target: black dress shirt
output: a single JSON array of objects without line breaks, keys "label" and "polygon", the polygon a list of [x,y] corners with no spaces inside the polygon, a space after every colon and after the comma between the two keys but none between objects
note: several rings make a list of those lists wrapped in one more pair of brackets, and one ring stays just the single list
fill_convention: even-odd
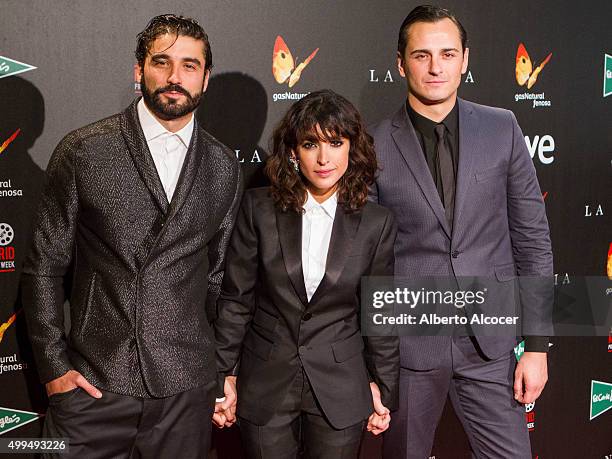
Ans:
[{"label": "black dress shirt", "polygon": [[444,124],[446,131],[446,141],[453,160],[454,177],[455,179],[453,184],[456,189],[456,182],[459,148],[459,136],[458,111],[456,103],[451,111],[441,123],[438,123],[417,113],[407,102],[406,105],[408,114],[414,127],[430,171],[441,200],[444,206],[443,188],[441,178],[439,172],[439,164],[437,164],[437,154],[438,141],[434,129],[439,124]]}]

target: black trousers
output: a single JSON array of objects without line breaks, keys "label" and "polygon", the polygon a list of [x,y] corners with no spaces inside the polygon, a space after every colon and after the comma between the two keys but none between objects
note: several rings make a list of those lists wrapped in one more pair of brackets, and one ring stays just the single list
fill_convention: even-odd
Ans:
[{"label": "black trousers", "polygon": [[303,452],[302,459],[354,459],[358,457],[365,420],[343,429],[336,429],[327,421],[312,391],[306,375],[303,370],[298,372],[294,381],[285,399],[271,420],[263,426],[258,426],[243,418],[239,418],[239,423],[243,446],[249,459],[289,459],[298,457],[298,453]]},{"label": "black trousers", "polygon": [[165,398],[141,398],[122,395],[104,391],[101,399],[95,399],[79,388],[51,396],[43,430],[43,437],[48,438],[64,437],[69,439],[69,454],[47,455],[42,457],[63,459],[130,458],[162,459],[167,458],[195,459],[206,458],[210,447],[211,423],[214,406],[216,382]]}]

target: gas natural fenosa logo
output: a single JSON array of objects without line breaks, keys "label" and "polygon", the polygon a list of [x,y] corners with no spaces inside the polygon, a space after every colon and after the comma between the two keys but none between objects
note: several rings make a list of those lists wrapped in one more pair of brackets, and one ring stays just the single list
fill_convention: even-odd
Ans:
[{"label": "gas natural fenosa logo", "polygon": [[17,314],[22,310],[19,310],[10,316],[7,321],[1,324],[0,327],[0,341],[1,343],[4,336],[4,335],[7,330],[15,321],[17,317]]},{"label": "gas natural fenosa logo", "polygon": [[289,48],[281,36],[279,34],[276,38],[274,46],[272,62],[272,72],[277,83],[281,84],[288,82],[289,88],[293,87],[299,80],[303,71],[316,55],[320,48],[317,48],[301,63],[296,67],[294,58]]},{"label": "gas natural fenosa logo", "polygon": [[18,128],[15,132],[0,145],[0,154],[5,151],[12,142],[16,139],[20,132],[20,128]]},{"label": "gas natural fenosa logo", "polygon": [[[319,50],[317,47],[307,58],[296,66],[295,64],[298,59],[294,59],[293,54],[284,40],[279,34],[275,40],[272,59],[272,73],[277,84],[287,84],[290,89],[297,84],[301,77],[302,73],[314,58]],[[273,93],[273,101],[276,102],[280,100],[298,100],[309,93],[295,93],[287,91],[283,93]]]},{"label": "gas natural fenosa logo", "polygon": [[527,89],[531,89],[537,81],[537,77],[552,57],[552,52],[548,54],[548,55],[534,71],[533,69],[533,65],[529,55],[523,43],[519,43],[516,58],[516,65],[515,70],[517,83],[521,86],[526,84]]},{"label": "gas natural fenosa logo", "polygon": [[[536,83],[538,77],[544,68],[550,61],[552,56],[551,51],[534,70],[534,65],[524,44],[519,42],[515,60],[515,75],[516,81],[519,86],[525,86],[529,91]],[[532,101],[532,108],[541,107],[551,107],[551,101],[547,100],[544,92],[540,93],[525,92],[515,94],[515,101],[525,100]]]}]

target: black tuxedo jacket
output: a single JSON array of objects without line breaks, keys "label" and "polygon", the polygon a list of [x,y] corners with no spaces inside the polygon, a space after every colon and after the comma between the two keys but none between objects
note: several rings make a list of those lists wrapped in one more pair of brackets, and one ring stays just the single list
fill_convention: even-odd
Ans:
[{"label": "black tuxedo jacket", "polygon": [[[214,356],[214,339],[207,310],[212,311],[221,287],[223,260],[241,197],[240,167],[232,152],[196,124],[172,202],[168,202],[141,129],[134,101],[125,111],[70,133],[58,145],[47,168],[48,184],[41,203],[31,251],[24,265],[24,301],[30,336],[42,383],[48,382],[75,368],[96,386],[115,393],[146,397],[164,397],[208,383],[217,377]],[[63,278],[72,263],[74,269],[70,296],[70,333],[65,337],[63,306],[64,299]]]},{"label": "black tuxedo jacket", "polygon": [[238,415],[262,426],[273,416],[276,408],[283,400],[297,372],[303,367],[324,413],[334,427],[344,428],[368,417],[373,410],[369,381],[373,380],[380,386],[383,403],[390,409],[396,409],[398,396],[399,354],[397,337],[365,337],[360,334],[360,277],[370,275],[389,276],[393,274],[393,248],[396,230],[391,213],[382,207],[369,202],[361,211],[347,214],[339,203],[335,216],[324,277],[309,303],[304,286],[301,253],[302,223],[300,214],[276,210],[267,188],[246,191],[228,251],[222,291],[218,305],[218,316],[215,326],[219,372],[229,374],[240,358],[238,374]]}]

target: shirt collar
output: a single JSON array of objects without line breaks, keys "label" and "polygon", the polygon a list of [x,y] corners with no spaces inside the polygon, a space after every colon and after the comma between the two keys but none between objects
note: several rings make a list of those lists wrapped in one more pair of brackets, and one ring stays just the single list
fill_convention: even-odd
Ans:
[{"label": "shirt collar", "polygon": [[[440,124],[416,112],[406,100],[406,107],[408,115],[414,127],[418,132],[427,137],[435,138],[435,129],[436,125]],[[458,105],[456,101],[454,106],[447,116],[441,122],[453,137],[458,130]]]},{"label": "shirt collar", "polygon": [[194,117],[192,112],[190,121],[180,130],[175,133],[168,131],[154,116],[150,111],[144,102],[144,99],[141,98],[137,105],[138,116],[146,141],[149,142],[164,134],[172,135],[176,135],[179,137],[186,148],[189,146],[193,132],[194,126]]},{"label": "shirt collar", "polygon": [[309,191],[307,191],[307,200],[303,207],[307,214],[316,208],[322,208],[328,216],[334,219],[335,214],[337,206],[337,192],[335,192],[327,199],[324,202],[320,203],[316,201]]}]

